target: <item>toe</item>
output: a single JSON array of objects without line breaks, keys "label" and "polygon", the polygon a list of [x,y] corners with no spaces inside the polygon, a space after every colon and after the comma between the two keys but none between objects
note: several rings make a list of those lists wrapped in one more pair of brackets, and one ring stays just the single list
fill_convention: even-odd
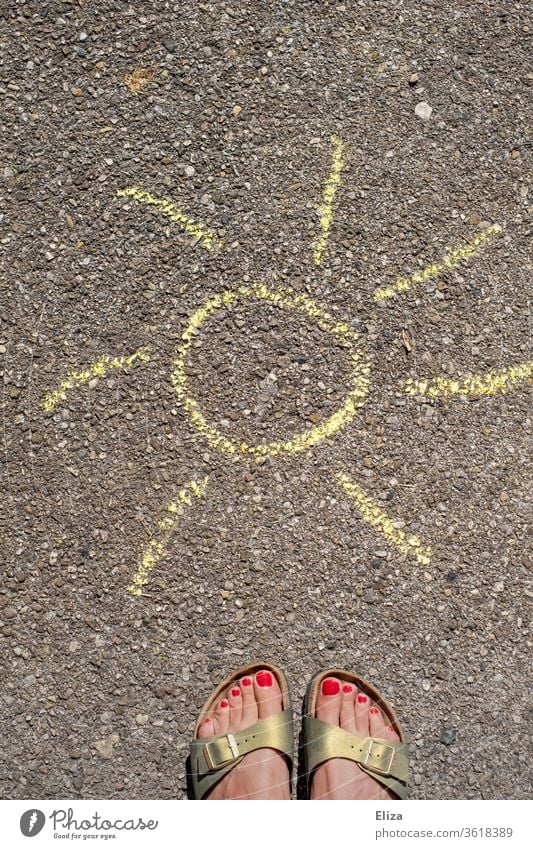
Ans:
[{"label": "toe", "polygon": [[375,703],[369,708],[369,722],[370,736],[383,738],[383,733],[386,726],[388,724],[380,710]]},{"label": "toe", "polygon": [[206,717],[199,726],[198,731],[198,740],[206,737],[213,736],[215,733],[214,723],[212,718]]},{"label": "toe", "polygon": [[274,675],[269,670],[261,670],[254,676],[254,693],[258,709],[258,718],[262,719],[282,710],[282,700],[280,687]]},{"label": "toe", "polygon": [[240,687],[235,683],[229,690],[226,699],[229,704],[229,730],[238,730],[241,728],[242,710],[242,700]]},{"label": "toe", "polygon": [[385,739],[396,741],[400,741],[400,737],[392,724],[388,723],[388,719],[384,718],[385,725],[380,736],[381,736]]},{"label": "toe", "polygon": [[227,699],[223,697],[219,702],[215,710],[215,734],[226,733],[229,729],[229,703]]},{"label": "toe", "polygon": [[321,720],[329,723],[333,725],[339,725],[342,700],[343,695],[341,682],[337,679],[332,677],[326,677],[321,683],[317,697],[316,706],[316,717]]},{"label": "toe", "polygon": [[371,705],[369,698],[363,691],[359,690],[354,703],[354,709],[356,729],[358,734],[365,736],[369,736],[369,709]]},{"label": "toe", "polygon": [[258,720],[258,711],[257,702],[255,698],[253,682],[252,677],[246,676],[241,679],[239,684],[241,692],[242,704],[242,727],[245,728],[255,724]]},{"label": "toe", "polygon": [[342,699],[340,713],[340,724],[342,728],[351,733],[355,734],[356,732],[355,716],[354,711],[354,701],[357,691],[354,685],[348,682],[344,682],[342,685]]}]

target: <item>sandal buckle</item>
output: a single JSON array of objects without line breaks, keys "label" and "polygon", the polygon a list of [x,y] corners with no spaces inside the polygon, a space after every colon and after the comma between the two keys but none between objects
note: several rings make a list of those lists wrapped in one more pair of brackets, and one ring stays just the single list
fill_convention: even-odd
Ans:
[{"label": "sandal buckle", "polygon": [[366,750],[361,759],[361,763],[369,769],[377,774],[386,775],[390,773],[396,752],[395,748],[380,740],[369,738],[366,746]]},{"label": "sandal buckle", "polygon": [[228,734],[215,740],[208,742],[204,747],[203,751],[206,762],[210,770],[217,770],[238,759],[240,755],[237,743],[233,734],[229,733]]}]

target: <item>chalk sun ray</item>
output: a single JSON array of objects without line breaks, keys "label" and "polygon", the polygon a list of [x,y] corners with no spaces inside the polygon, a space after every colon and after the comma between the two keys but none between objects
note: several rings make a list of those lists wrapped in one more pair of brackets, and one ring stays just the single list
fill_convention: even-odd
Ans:
[{"label": "chalk sun ray", "polygon": [[395,545],[402,553],[412,555],[421,565],[430,565],[432,550],[430,546],[424,545],[422,541],[417,535],[407,533],[398,527],[395,523],[362,489],[354,480],[344,473],[340,473],[336,477],[338,483],[343,490],[350,498],[365,521],[372,526],[389,542]]},{"label": "chalk sun ray", "polygon": [[176,500],[168,504],[165,511],[166,515],[158,521],[159,536],[151,540],[142,557],[138,568],[127,590],[134,596],[139,597],[143,594],[143,589],[149,582],[152,573],[166,552],[167,544],[180,516],[184,511],[184,507],[192,507],[194,499],[202,499],[210,476],[206,476],[198,481],[192,480],[184,484],[178,493]]},{"label": "chalk sun ray", "polygon": [[85,386],[91,379],[105,376],[109,371],[126,369],[139,364],[148,362],[150,358],[150,346],[145,346],[128,356],[114,357],[107,355],[100,356],[96,361],[80,371],[72,371],[68,373],[66,378],[62,380],[57,389],[47,395],[41,403],[41,408],[48,412],[53,411],[58,404],[64,399],[65,393],[79,386]]},{"label": "chalk sun ray", "polygon": [[403,391],[409,396],[424,396],[430,398],[446,398],[452,396],[459,396],[469,398],[474,398],[499,394],[505,394],[533,377],[533,361],[513,365],[505,370],[491,370],[487,372],[467,376],[457,379],[439,376],[432,379],[422,380],[409,379],[403,385]]},{"label": "chalk sun ray", "polygon": [[388,286],[379,287],[374,294],[374,300],[378,302],[386,300],[400,293],[407,291],[417,284],[439,277],[444,273],[475,255],[482,245],[492,240],[494,236],[501,232],[501,227],[495,224],[482,231],[469,242],[455,248],[444,256],[442,260],[427,267],[409,277],[398,277],[394,283]]},{"label": "chalk sun ray", "polygon": [[214,232],[182,211],[172,202],[163,198],[159,198],[143,190],[134,187],[130,187],[116,191],[116,197],[130,197],[140,203],[144,203],[155,207],[177,224],[198,243],[208,250],[222,246],[223,242],[218,238]]},{"label": "chalk sun ray", "polygon": [[331,140],[333,147],[332,159],[330,172],[325,185],[322,198],[322,204],[318,207],[320,214],[320,235],[313,249],[313,256],[316,265],[320,265],[322,261],[328,242],[333,219],[333,208],[337,192],[341,182],[341,174],[345,165],[344,154],[345,144],[337,135],[333,135]]}]

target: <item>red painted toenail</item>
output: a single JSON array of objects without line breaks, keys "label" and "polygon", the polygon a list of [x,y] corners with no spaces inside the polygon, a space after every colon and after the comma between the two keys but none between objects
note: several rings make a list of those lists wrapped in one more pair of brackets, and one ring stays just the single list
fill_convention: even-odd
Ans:
[{"label": "red painted toenail", "polygon": [[332,679],[325,679],[322,684],[322,694],[332,696],[338,694],[340,690],[340,686],[339,682]]},{"label": "red painted toenail", "polygon": [[367,697],[364,695],[358,695],[357,699],[359,703],[366,703],[367,701]]},{"label": "red painted toenail", "polygon": [[261,671],[256,676],[256,681],[259,687],[268,687],[272,686],[273,682],[272,676],[269,672]]},{"label": "red painted toenail", "polygon": [[205,724],[207,724],[211,722],[211,719],[209,718],[205,718],[204,723]]},{"label": "red painted toenail", "polygon": [[353,688],[350,685],[346,684],[343,687],[343,692],[346,693],[351,693]]},{"label": "red painted toenail", "polygon": [[375,707],[372,707],[369,712],[371,712],[369,713],[375,715],[379,714],[379,710]]},{"label": "red painted toenail", "polygon": [[237,697],[240,695],[240,690],[236,688],[235,688],[231,690],[231,692],[232,696]]},{"label": "red painted toenail", "polygon": [[219,705],[220,708],[226,708],[230,705],[229,704],[226,700],[222,700]]},{"label": "red painted toenail", "polygon": [[242,683],[243,686],[249,686],[253,683],[252,682],[250,678],[243,678],[241,683]]}]

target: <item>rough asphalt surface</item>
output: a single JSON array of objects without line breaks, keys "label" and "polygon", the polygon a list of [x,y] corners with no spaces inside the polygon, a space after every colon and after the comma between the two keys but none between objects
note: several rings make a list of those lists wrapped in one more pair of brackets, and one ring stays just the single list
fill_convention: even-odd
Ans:
[{"label": "rough asphalt surface", "polygon": [[[524,382],[505,395],[442,401],[407,397],[400,388],[405,379],[503,369],[530,358],[527,126],[530,101],[527,4],[508,0],[307,2],[62,2],[19,0],[2,9],[2,257],[0,350],[3,372],[0,631],[1,697],[0,793],[3,798],[184,798],[185,756],[198,709],[220,678],[252,659],[274,660],[286,670],[297,707],[311,673],[328,666],[350,667],[380,686],[395,706],[413,744],[411,796],[421,798],[526,798],[531,786],[528,732],[529,614],[527,521],[530,516],[530,388]],[[248,281],[305,293],[359,333],[371,361],[371,388],[363,409],[341,432],[308,451],[255,462],[219,452],[192,426],[171,382],[171,365],[188,317],[208,297]],[[252,300],[211,316],[194,341],[187,363],[189,385],[206,418],[227,435],[257,443],[289,438],[327,418],[349,390],[349,363],[333,336],[295,312]],[[187,481],[210,475],[204,498],[183,511],[141,599],[126,591],[165,507]],[[367,523],[334,478],[345,471],[390,517],[434,549],[429,566],[402,552]],[[380,305],[373,300],[374,289],[422,269],[496,222],[502,234],[457,268]],[[51,413],[40,405],[68,374],[107,356],[126,356],[150,344],[151,362],[111,373],[69,392]],[[345,164],[324,261],[316,267],[312,251],[320,226],[318,207],[331,163],[332,133],[345,140]],[[171,201],[222,239],[223,247],[209,251],[158,210],[115,193],[131,185]],[[124,82],[138,68],[150,79],[136,92]]]}]

